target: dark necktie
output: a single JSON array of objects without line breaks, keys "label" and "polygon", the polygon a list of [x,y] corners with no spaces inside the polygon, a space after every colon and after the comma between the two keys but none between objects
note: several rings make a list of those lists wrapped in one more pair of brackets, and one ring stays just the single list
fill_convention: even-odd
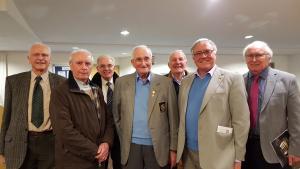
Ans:
[{"label": "dark necktie", "polygon": [[256,120],[258,111],[259,95],[259,76],[254,76],[252,81],[249,96],[249,101],[248,99],[250,110],[250,124],[251,128],[255,128],[256,126]]},{"label": "dark necktie", "polygon": [[42,80],[41,76],[37,76],[35,79],[36,82],[35,83],[33,92],[32,105],[32,109],[31,122],[38,128],[40,127],[43,122],[44,117],[43,106],[43,92],[42,88],[40,84],[41,79]]},{"label": "dark necktie", "polygon": [[109,112],[112,112],[112,105],[113,95],[113,91],[111,87],[110,88],[111,84],[112,83],[108,82],[105,84],[108,86],[107,95],[107,107]]}]

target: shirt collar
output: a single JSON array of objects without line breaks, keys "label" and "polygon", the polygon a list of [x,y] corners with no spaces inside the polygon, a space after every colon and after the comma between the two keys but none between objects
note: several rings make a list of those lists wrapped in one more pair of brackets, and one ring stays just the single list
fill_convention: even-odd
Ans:
[{"label": "shirt collar", "polygon": [[[40,75],[43,81],[45,81],[49,78],[49,74],[47,70],[46,72],[41,75]],[[35,78],[39,75],[36,75],[32,70],[31,73],[31,77],[33,78],[31,78],[34,82]]]},{"label": "shirt collar", "polygon": [[75,78],[74,78],[76,82],[80,89],[81,90],[85,91],[90,90],[91,90],[91,86],[89,84],[89,80],[87,84]]},{"label": "shirt collar", "polygon": [[113,78],[112,78],[108,81],[104,79],[105,78],[101,77],[102,85],[106,85],[108,83],[106,82],[111,82],[109,83],[113,84]]},{"label": "shirt collar", "polygon": [[[210,72],[209,70],[206,75],[209,74],[211,76],[213,76],[214,71],[215,72],[217,65],[216,67],[216,63],[211,70],[210,68]],[[196,69],[195,75],[199,77],[200,77],[200,76],[197,70]]]},{"label": "shirt collar", "polygon": [[149,81],[149,84],[152,78],[152,74],[150,71],[149,73],[146,81],[142,80],[142,78],[138,75],[140,74],[136,73],[136,82],[141,81],[143,81],[143,84],[147,84]]},{"label": "shirt collar", "polygon": [[[269,67],[268,67],[264,69],[259,75],[260,78],[267,79],[268,74],[269,70]],[[253,75],[250,71],[249,74],[250,79],[252,79],[254,75],[254,73]]]}]

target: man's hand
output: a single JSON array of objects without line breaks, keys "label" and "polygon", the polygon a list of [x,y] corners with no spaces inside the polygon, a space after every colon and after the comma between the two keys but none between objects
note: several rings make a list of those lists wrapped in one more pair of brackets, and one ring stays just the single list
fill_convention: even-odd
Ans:
[{"label": "man's hand", "polygon": [[300,157],[299,156],[289,155],[288,154],[288,158],[289,164],[290,166],[294,166],[297,165],[298,166],[299,165],[300,167]]},{"label": "man's hand", "polygon": [[5,164],[5,157],[2,155],[0,155],[0,164]]},{"label": "man's hand", "polygon": [[169,161],[170,167],[171,169],[176,166],[176,157],[177,153],[176,152],[171,150],[170,152],[170,156]]},{"label": "man's hand", "polygon": [[241,162],[236,162],[238,161],[234,162],[234,166],[233,169],[241,169]]},{"label": "man's hand", "polygon": [[95,157],[98,161],[100,163],[104,161],[108,158],[109,152],[109,147],[108,143],[101,143],[98,148],[97,155]]}]

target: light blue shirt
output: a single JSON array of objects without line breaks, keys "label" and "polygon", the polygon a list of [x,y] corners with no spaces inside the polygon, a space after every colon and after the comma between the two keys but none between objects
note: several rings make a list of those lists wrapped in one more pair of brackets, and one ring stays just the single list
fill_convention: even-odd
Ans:
[{"label": "light blue shirt", "polygon": [[138,74],[137,72],[136,84],[135,93],[135,97],[133,122],[132,141],[132,143],[143,145],[153,145],[150,131],[148,127],[148,100],[150,91],[151,73],[149,73],[148,77],[146,80],[142,80]]}]

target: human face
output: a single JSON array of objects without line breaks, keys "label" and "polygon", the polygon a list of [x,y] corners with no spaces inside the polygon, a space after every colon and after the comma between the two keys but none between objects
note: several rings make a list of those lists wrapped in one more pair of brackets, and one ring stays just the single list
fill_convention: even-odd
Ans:
[{"label": "human face", "polygon": [[74,78],[81,81],[85,83],[88,81],[92,68],[92,59],[89,53],[81,51],[77,52],[72,54],[72,58],[70,62],[70,68],[73,74]]},{"label": "human face", "polygon": [[170,59],[168,65],[172,74],[180,74],[184,73],[184,72],[186,68],[187,63],[187,59],[186,58],[182,52],[177,52],[173,53],[170,57]]},{"label": "human face", "polygon": [[142,79],[146,79],[151,69],[152,65],[152,57],[147,50],[148,49],[142,48],[136,48],[133,53],[133,60],[132,58],[131,62],[133,66],[136,70],[139,75]]},{"label": "human face", "polygon": [[40,75],[46,72],[48,69],[50,62],[50,49],[45,45],[41,44],[37,44],[32,46],[29,52],[28,60],[32,67],[32,70],[35,74]]},{"label": "human face", "polygon": [[113,77],[114,71],[114,66],[115,66],[112,60],[108,57],[103,57],[99,59],[97,69],[101,76],[103,78],[108,81]]},{"label": "human face", "polygon": [[212,45],[207,42],[201,42],[203,43],[199,43],[194,47],[193,52],[193,58],[195,65],[196,63],[198,73],[201,75],[204,75],[212,69],[215,64],[216,60],[216,53],[214,50]]},{"label": "human face", "polygon": [[263,70],[269,66],[270,60],[271,60],[269,55],[263,49],[259,48],[249,48],[245,54],[246,63],[250,72],[255,75],[256,75],[260,74]]}]

